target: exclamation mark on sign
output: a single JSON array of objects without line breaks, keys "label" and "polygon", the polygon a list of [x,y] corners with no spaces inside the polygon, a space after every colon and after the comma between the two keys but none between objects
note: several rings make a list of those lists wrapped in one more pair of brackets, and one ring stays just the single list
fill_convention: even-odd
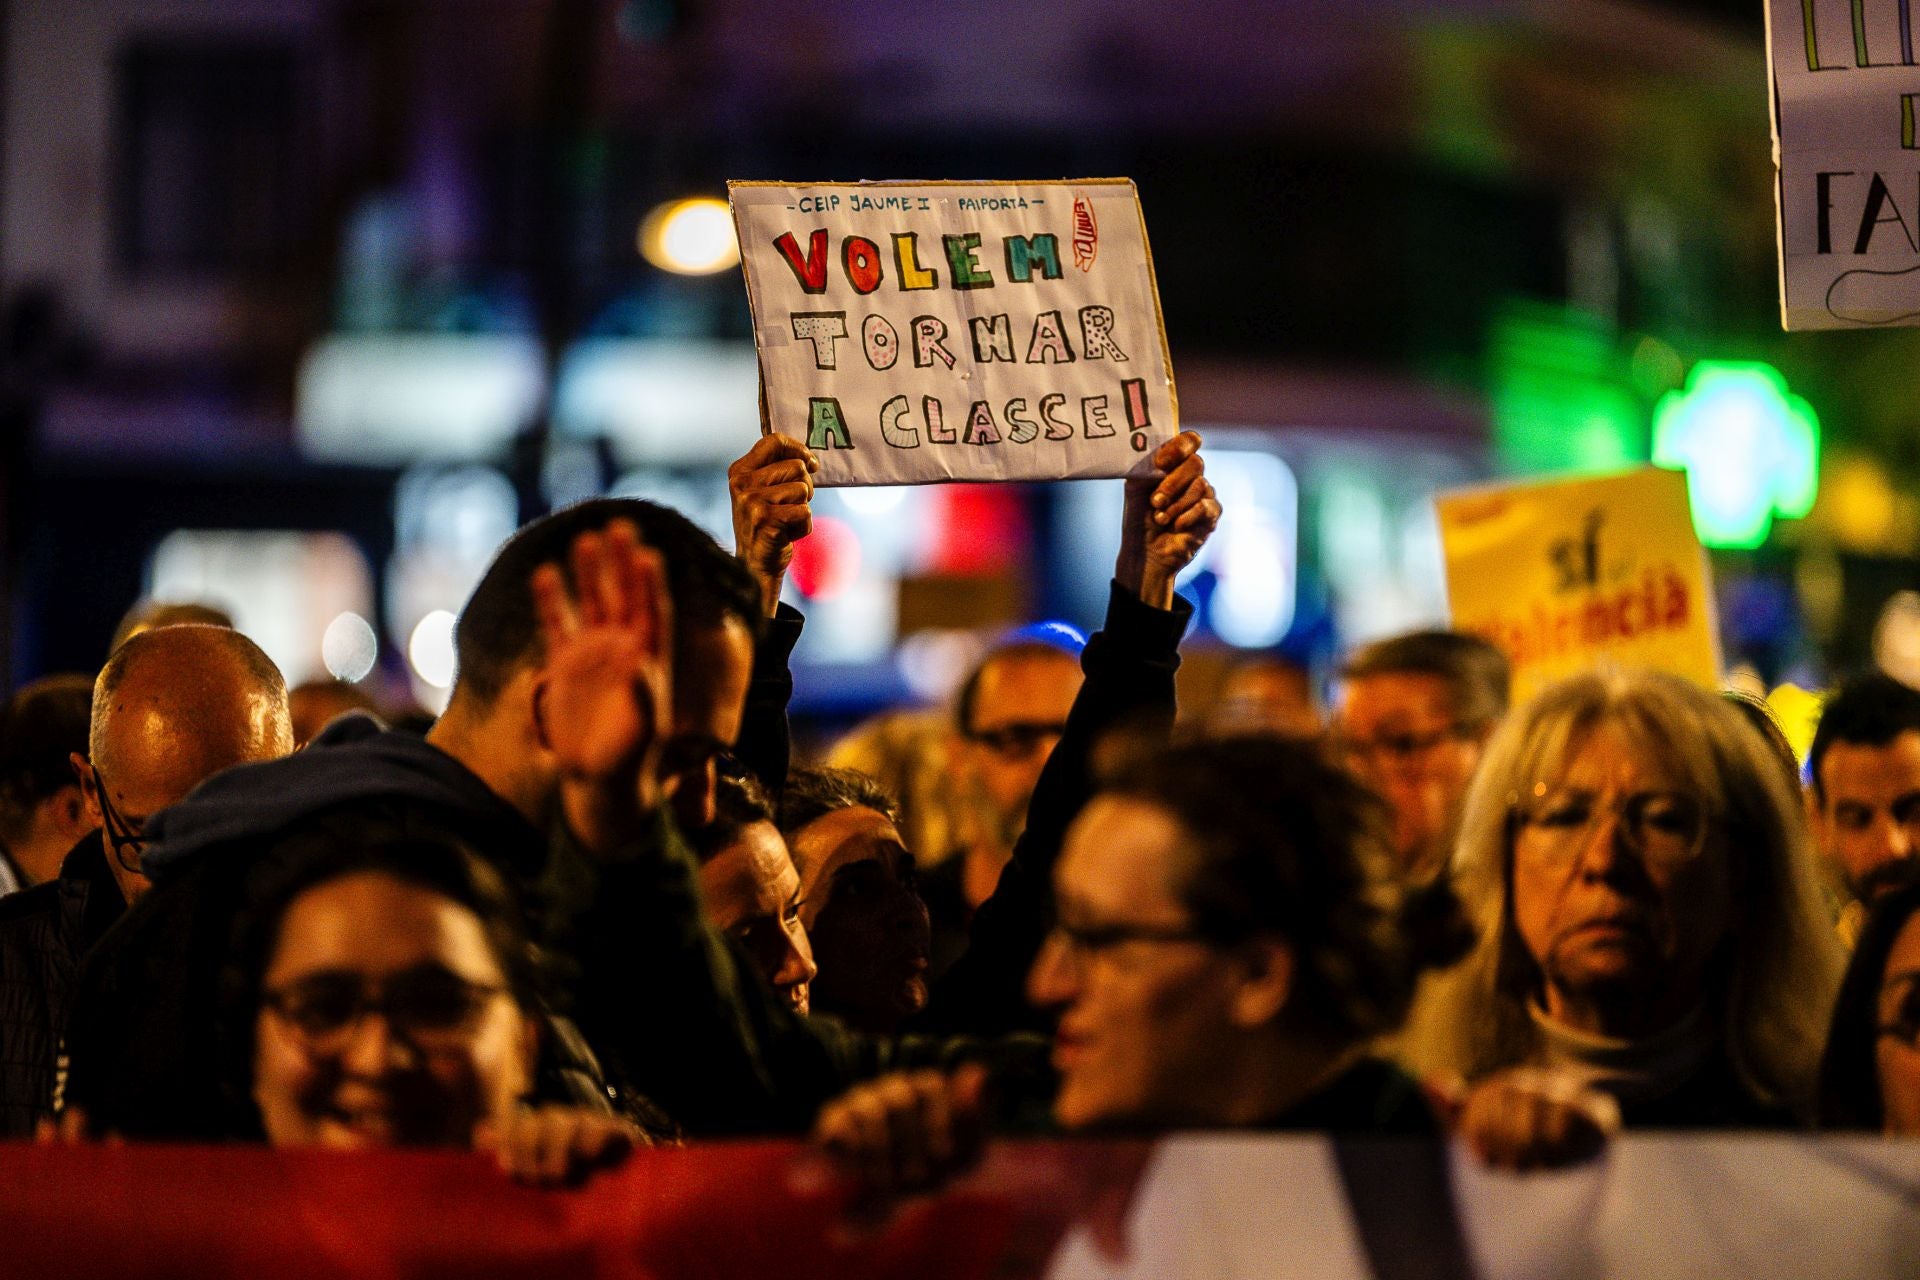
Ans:
[{"label": "exclamation mark on sign", "polygon": [[1130,442],[1135,451],[1143,452],[1147,449],[1148,438],[1145,429],[1151,425],[1149,417],[1144,388],[1144,379],[1123,379],[1122,386],[1125,395],[1126,409],[1132,433]]}]

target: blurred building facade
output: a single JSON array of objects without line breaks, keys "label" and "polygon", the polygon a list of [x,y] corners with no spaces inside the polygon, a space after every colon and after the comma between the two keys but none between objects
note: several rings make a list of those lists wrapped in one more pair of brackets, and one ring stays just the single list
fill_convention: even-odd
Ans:
[{"label": "blurred building facade", "polygon": [[[1703,358],[1767,360],[1822,410],[1831,472],[1851,487],[1757,549],[1720,554],[1732,654],[1776,676],[1865,656],[1879,600],[1908,583],[1920,516],[1899,497],[1920,461],[1898,380],[1907,334],[1785,341],[1775,311],[1765,64],[1758,29],[1701,5],[1657,9],[1613,0],[1243,4],[1073,0],[1019,12],[980,0],[921,6],[710,0],[14,0],[4,8],[6,84],[0,131],[0,298],[4,303],[12,674],[97,663],[114,618],[142,592],[202,593],[237,610],[294,679],[325,673],[404,684],[430,704],[444,671],[445,618],[512,525],[555,504],[607,490],[661,496],[724,532],[724,466],[757,432],[748,313],[738,274],[677,275],[640,258],[635,230],[656,205],[744,179],[1133,176],[1146,208],[1184,416],[1211,437],[1235,515],[1189,583],[1214,641],[1324,661],[1337,645],[1445,616],[1431,492],[1501,474],[1625,465],[1648,458],[1653,407]],[[1037,615],[1096,622],[1118,509],[1111,485],[828,493],[794,583],[813,620],[808,688],[827,715],[943,688],[977,627]]]}]

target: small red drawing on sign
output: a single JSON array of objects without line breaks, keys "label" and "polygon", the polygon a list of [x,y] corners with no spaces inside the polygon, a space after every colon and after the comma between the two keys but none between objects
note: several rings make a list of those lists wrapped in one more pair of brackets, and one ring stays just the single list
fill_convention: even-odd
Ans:
[{"label": "small red drawing on sign", "polygon": [[1096,257],[1098,248],[1098,231],[1091,201],[1084,193],[1076,193],[1073,206],[1073,222],[1072,245],[1074,263],[1083,273],[1090,270]]}]

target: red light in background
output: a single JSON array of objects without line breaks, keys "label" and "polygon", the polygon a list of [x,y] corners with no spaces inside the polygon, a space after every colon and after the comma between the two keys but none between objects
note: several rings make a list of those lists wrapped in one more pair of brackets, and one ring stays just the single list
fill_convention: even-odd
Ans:
[{"label": "red light in background", "polygon": [[810,534],[796,543],[790,571],[796,586],[803,595],[813,600],[829,600],[843,593],[858,576],[861,564],[861,551],[858,536],[849,524],[835,517],[815,515]]},{"label": "red light in background", "polygon": [[965,575],[987,575],[999,573],[1029,554],[1032,541],[1027,509],[1016,488],[1004,485],[947,485],[932,491],[940,503],[931,524],[935,536],[928,567],[932,572]]}]

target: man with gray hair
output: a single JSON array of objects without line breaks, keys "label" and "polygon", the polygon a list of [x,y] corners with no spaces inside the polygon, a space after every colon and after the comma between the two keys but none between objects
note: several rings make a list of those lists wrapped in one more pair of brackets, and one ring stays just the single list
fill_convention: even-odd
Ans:
[{"label": "man with gray hair", "polygon": [[140,863],[147,817],[181,799],[207,777],[234,764],[286,756],[293,748],[285,685],[277,668],[253,642],[231,628],[182,624],[139,633],[116,650],[94,683],[87,755],[73,754],[71,763],[92,828],[67,855],[56,879],[0,901],[0,1135],[23,1135],[53,1111],[67,1013],[80,961],[86,952],[149,886]]},{"label": "man with gray hair", "polygon": [[1468,784],[1478,766],[1485,743],[1507,712],[1511,679],[1508,659],[1483,638],[1453,631],[1427,629],[1369,643],[1351,655],[1342,668],[1341,699],[1335,722],[1335,742],[1351,770],[1385,799],[1394,813],[1394,847],[1404,874],[1424,881],[1442,874],[1450,854]]}]

